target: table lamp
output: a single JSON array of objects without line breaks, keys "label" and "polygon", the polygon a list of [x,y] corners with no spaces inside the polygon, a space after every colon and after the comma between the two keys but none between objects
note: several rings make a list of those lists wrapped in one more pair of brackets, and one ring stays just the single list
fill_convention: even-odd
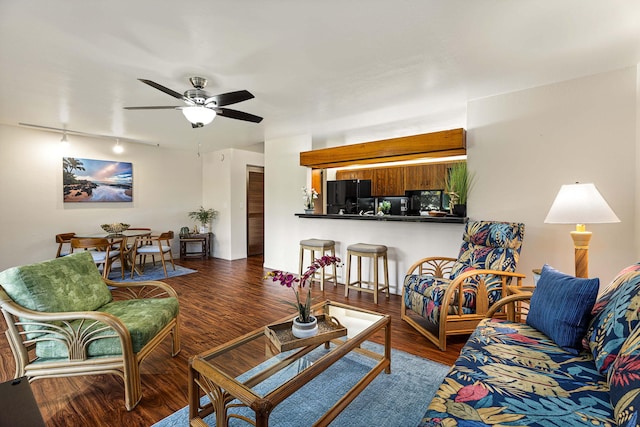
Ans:
[{"label": "table lamp", "polygon": [[586,231],[585,224],[594,223],[608,223],[621,222],[596,188],[593,183],[577,184],[562,185],[544,221],[546,223],[576,224],[576,230],[570,233],[574,242],[575,254],[575,277],[588,278],[588,247],[592,232]]}]

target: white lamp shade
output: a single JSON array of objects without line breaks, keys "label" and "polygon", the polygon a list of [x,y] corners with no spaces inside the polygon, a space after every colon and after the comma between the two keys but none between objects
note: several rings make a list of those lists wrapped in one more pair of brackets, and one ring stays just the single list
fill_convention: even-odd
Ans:
[{"label": "white lamp shade", "polygon": [[216,115],[216,113],[213,109],[201,106],[182,107],[182,112],[189,122],[196,124],[201,123],[202,125],[206,125],[212,122]]},{"label": "white lamp shade", "polygon": [[576,183],[577,184],[562,185],[544,221],[546,223],[579,224],[602,223],[608,223],[621,222],[602,196],[598,191],[593,183],[582,184]]}]

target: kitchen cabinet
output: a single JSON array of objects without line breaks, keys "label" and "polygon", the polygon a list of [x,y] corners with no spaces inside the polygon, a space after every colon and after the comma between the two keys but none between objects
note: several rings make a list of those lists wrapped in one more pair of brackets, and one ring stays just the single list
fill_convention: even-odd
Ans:
[{"label": "kitchen cabinet", "polygon": [[444,179],[452,163],[431,163],[433,164],[413,165],[405,166],[404,183],[404,187],[406,191],[413,190],[443,189],[444,185]]},{"label": "kitchen cabinet", "polygon": [[356,169],[336,170],[336,180],[350,180],[354,179],[367,180],[372,180],[372,173],[373,169],[365,168],[361,169]]},{"label": "kitchen cabinet", "polygon": [[373,169],[372,178],[372,197],[391,196],[405,196],[404,183],[405,166],[400,167],[389,167]]},{"label": "kitchen cabinet", "polygon": [[339,170],[336,171],[336,180],[362,179],[368,179],[372,181],[371,188],[371,193],[372,197],[394,196],[405,196],[405,191],[416,190],[443,189],[444,180],[449,168],[455,163],[451,162],[444,163],[434,163],[389,167],[370,168]]}]

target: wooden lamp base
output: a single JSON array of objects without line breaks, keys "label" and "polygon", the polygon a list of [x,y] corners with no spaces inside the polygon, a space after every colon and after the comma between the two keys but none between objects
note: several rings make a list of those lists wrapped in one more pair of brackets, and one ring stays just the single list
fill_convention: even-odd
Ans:
[{"label": "wooden lamp base", "polygon": [[582,231],[575,230],[570,233],[574,242],[575,258],[575,277],[588,278],[588,246],[593,232],[584,231],[584,226],[582,226]]}]

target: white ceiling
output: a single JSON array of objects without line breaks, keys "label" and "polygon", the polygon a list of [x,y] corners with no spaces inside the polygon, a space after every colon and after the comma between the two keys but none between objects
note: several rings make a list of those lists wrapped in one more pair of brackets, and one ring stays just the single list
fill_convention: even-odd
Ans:
[{"label": "white ceiling", "polygon": [[[176,148],[209,151],[231,147],[248,148],[269,138],[302,132],[328,138],[369,128],[392,132],[442,121],[442,117],[463,116],[467,100],[640,64],[640,0],[242,0],[192,0],[186,1],[132,0],[89,1],[85,0],[0,0],[0,123],[15,125],[21,122],[90,133],[123,137]],[[189,76],[209,78],[208,92],[217,94],[246,88],[257,97],[229,107],[265,117],[261,125],[220,117],[202,129],[193,129],[178,110],[126,111],[123,106],[180,105],[179,101],[136,80],[146,78],[182,93],[190,87]]]}]

